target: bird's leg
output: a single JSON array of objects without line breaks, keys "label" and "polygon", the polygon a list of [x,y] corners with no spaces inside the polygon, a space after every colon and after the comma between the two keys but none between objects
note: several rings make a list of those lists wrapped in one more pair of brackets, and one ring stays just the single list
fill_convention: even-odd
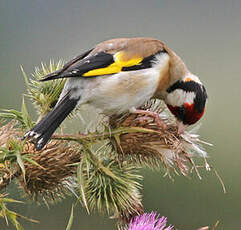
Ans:
[{"label": "bird's leg", "polygon": [[153,118],[157,125],[163,129],[164,130],[166,129],[166,125],[160,117],[158,113],[156,112],[144,110],[132,108],[130,111],[132,113],[137,114],[141,114],[149,116]]}]

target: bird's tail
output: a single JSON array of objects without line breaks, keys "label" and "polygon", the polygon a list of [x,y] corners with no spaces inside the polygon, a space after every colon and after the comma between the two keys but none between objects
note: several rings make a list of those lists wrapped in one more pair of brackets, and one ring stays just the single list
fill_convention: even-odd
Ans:
[{"label": "bird's tail", "polygon": [[70,98],[69,94],[68,94],[63,97],[53,109],[52,111],[51,111],[46,115],[29,131],[24,135],[24,138],[30,138],[35,140],[35,146],[36,150],[41,150],[46,144],[51,137],[54,132],[63,121],[71,112],[76,106],[78,101],[78,99],[76,99]]}]

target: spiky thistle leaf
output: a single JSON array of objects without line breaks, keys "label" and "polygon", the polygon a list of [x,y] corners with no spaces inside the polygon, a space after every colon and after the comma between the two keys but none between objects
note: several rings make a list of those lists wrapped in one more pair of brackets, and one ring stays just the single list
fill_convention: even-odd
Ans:
[{"label": "spiky thistle leaf", "polygon": [[7,207],[7,203],[21,203],[23,202],[19,201],[6,197],[8,195],[6,194],[0,194],[0,217],[5,218],[7,224],[8,226],[8,220],[10,220],[13,225],[14,225],[17,230],[23,230],[23,229],[18,220],[20,218],[36,223],[38,223],[38,221],[28,218],[17,213],[13,211],[8,209]]},{"label": "spiky thistle leaf", "polygon": [[73,224],[74,214],[74,207],[72,204],[71,213],[69,219],[68,224],[66,228],[66,230],[71,230],[72,224]]}]

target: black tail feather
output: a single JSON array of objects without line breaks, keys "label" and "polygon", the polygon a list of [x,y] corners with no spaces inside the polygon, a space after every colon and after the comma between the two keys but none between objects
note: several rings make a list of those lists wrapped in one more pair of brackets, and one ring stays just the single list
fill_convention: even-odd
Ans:
[{"label": "black tail feather", "polygon": [[55,106],[56,107],[41,119],[33,128],[33,129],[26,133],[24,137],[35,139],[35,146],[36,150],[41,150],[46,144],[51,137],[54,132],[63,121],[71,112],[76,106],[78,101],[78,99],[70,99],[69,95],[67,94],[66,96],[62,98],[60,102]]}]

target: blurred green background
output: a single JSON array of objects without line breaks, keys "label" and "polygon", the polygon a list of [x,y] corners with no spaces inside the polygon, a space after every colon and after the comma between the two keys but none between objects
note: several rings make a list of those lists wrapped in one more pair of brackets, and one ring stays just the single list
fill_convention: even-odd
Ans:
[{"label": "blurred green background", "polygon": [[[223,193],[219,182],[214,174],[202,171],[203,181],[194,176],[189,179],[181,176],[177,176],[174,183],[167,178],[163,178],[162,174],[148,170],[143,171],[144,178],[143,187],[143,201],[146,212],[154,210],[168,217],[168,222],[173,224],[180,230],[189,230],[208,225],[214,225],[216,221],[220,220],[219,230],[241,229],[241,139],[241,21],[241,0],[192,0],[178,0],[174,1],[152,0],[91,0],[87,1],[79,0],[21,0],[0,0],[0,108],[20,108],[21,96],[25,91],[24,83],[19,66],[22,65],[27,73],[33,72],[35,66],[39,66],[41,62],[47,62],[51,59],[57,60],[62,58],[66,61],[77,55],[101,41],[116,37],[125,37],[148,36],[162,40],[171,48],[184,59],[190,70],[199,76],[207,87],[209,98],[206,114],[202,120],[202,126],[200,132],[203,139],[213,143],[214,147],[208,147],[209,160],[221,175],[227,188],[227,194]],[[29,203],[16,206],[16,210],[28,217],[36,218],[42,222],[38,225],[22,221],[26,229],[41,229],[54,230],[65,229],[70,214],[71,202],[75,198],[70,198],[49,208],[43,205],[39,206]],[[76,209],[73,230],[106,229],[116,229],[115,222],[105,217],[92,214],[88,216],[83,208]],[[8,229],[2,219],[0,219],[0,230]],[[17,198],[18,190],[12,189],[11,194]]]}]

